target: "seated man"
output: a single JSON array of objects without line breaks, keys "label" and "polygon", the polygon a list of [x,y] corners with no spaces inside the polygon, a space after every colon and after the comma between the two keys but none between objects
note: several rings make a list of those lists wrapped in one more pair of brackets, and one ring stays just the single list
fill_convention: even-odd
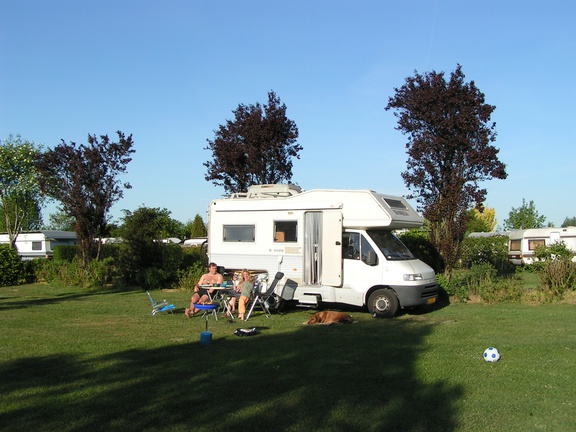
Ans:
[{"label": "seated man", "polygon": [[194,304],[206,302],[210,300],[209,293],[211,294],[213,290],[200,287],[200,285],[206,285],[223,284],[223,276],[217,272],[217,265],[214,263],[209,263],[209,272],[203,275],[195,286],[194,289],[194,293],[191,298],[190,307],[185,309],[186,316],[191,317],[200,310],[196,308],[195,309]]}]

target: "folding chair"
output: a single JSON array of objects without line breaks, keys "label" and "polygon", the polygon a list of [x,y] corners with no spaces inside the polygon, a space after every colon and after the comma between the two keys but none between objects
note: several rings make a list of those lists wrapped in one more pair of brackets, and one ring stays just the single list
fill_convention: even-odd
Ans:
[{"label": "folding chair", "polygon": [[277,272],[272,282],[265,292],[263,294],[258,288],[258,291],[255,291],[255,296],[249,311],[245,319],[246,322],[250,317],[253,311],[255,306],[258,304],[265,313],[268,318],[271,315],[267,301],[274,295],[274,291],[276,286],[280,280],[284,277],[284,273],[280,272]]},{"label": "folding chair", "polygon": [[159,302],[155,302],[152,297],[148,291],[146,291],[146,293],[152,305],[152,315],[153,317],[156,313],[169,311],[172,315],[173,314],[172,310],[176,308],[175,307],[174,304],[170,304],[165,300],[163,300]]}]

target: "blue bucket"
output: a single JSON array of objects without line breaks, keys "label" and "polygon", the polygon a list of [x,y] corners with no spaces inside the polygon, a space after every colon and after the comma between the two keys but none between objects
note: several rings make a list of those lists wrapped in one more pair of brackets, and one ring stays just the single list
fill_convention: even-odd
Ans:
[{"label": "blue bucket", "polygon": [[200,344],[203,345],[207,345],[211,344],[212,340],[212,333],[207,331],[204,331],[200,333]]}]

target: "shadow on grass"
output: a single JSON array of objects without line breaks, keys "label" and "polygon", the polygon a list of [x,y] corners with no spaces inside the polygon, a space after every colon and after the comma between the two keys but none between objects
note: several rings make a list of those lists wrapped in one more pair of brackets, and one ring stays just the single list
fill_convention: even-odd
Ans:
[{"label": "shadow on grass", "polygon": [[50,296],[40,296],[27,298],[23,300],[2,302],[5,300],[12,300],[8,297],[0,297],[0,310],[7,310],[20,309],[29,307],[34,308],[39,306],[43,306],[61,303],[66,301],[82,299],[97,296],[101,296],[112,293],[114,291],[95,291],[97,290],[90,291],[88,290],[82,293],[78,293],[78,291],[74,291],[58,293]]},{"label": "shadow on grass", "polygon": [[174,431],[227,431],[238,429],[249,431],[449,431],[455,429],[455,404],[462,395],[462,389],[441,382],[427,383],[416,377],[415,364],[431,326],[400,320],[369,320],[346,326],[305,326],[292,333],[267,335],[265,329],[256,337],[214,339],[211,345],[203,346],[196,342],[147,350],[128,350],[92,359],[63,355],[21,359],[0,365],[0,423],[5,431],[29,430],[90,431],[102,430],[133,431],[169,430]]}]

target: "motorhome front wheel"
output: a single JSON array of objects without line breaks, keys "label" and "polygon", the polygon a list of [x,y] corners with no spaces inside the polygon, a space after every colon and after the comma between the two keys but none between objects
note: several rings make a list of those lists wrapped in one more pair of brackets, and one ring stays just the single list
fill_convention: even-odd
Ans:
[{"label": "motorhome front wheel", "polygon": [[383,318],[390,318],[396,315],[399,307],[399,303],[397,297],[391,290],[385,289],[378,289],[371,294],[367,305],[369,311],[374,317]]}]

